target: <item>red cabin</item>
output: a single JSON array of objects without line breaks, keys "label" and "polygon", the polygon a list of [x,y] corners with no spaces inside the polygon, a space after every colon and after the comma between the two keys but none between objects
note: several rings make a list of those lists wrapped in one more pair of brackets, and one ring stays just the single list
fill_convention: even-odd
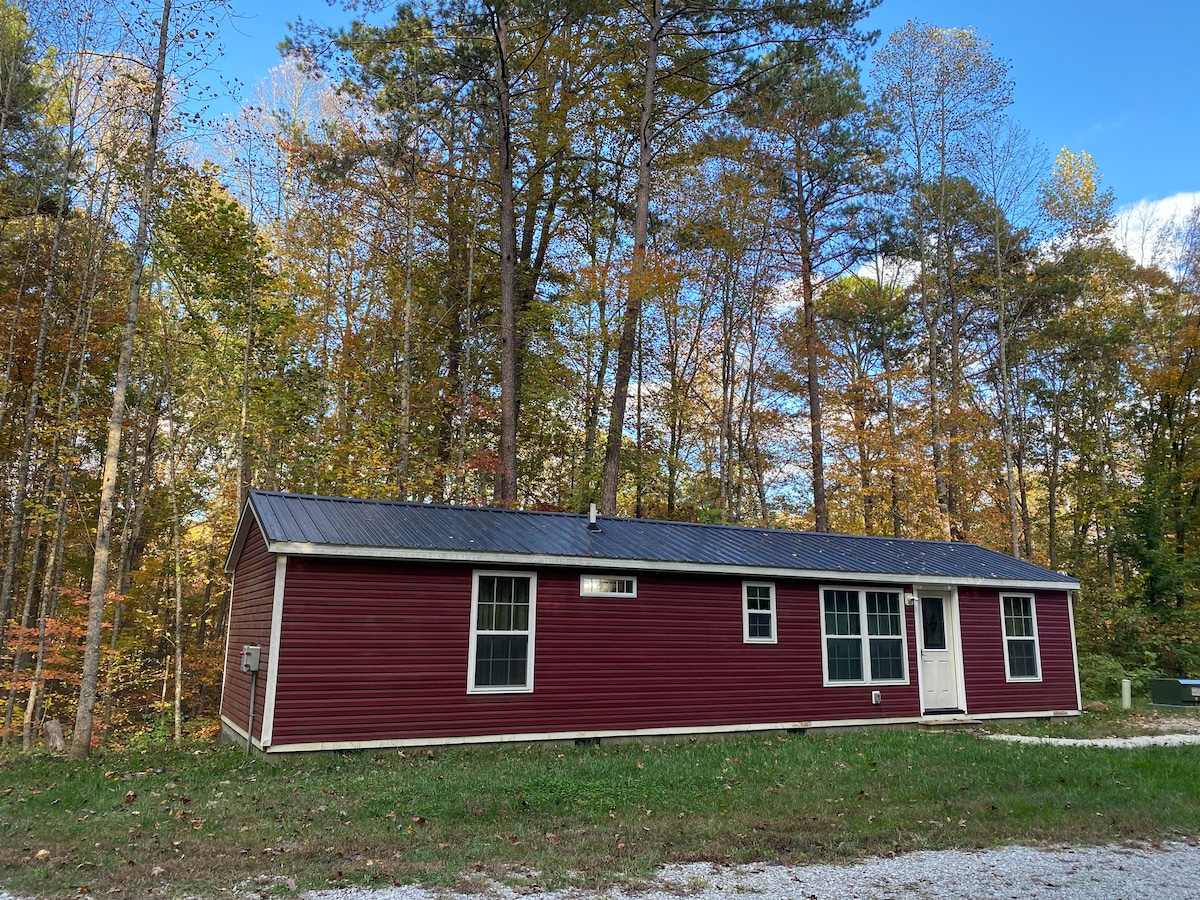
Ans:
[{"label": "red cabin", "polygon": [[221,713],[225,735],[270,752],[483,742],[728,732],[1009,717],[1075,716],[1081,711],[1072,603],[1080,583],[1073,578],[970,544],[535,512],[252,492],[240,521],[226,567],[234,579]]}]

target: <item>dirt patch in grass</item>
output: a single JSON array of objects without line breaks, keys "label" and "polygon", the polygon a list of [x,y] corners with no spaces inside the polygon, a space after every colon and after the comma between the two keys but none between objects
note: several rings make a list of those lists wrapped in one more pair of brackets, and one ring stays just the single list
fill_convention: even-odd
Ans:
[{"label": "dirt patch in grass", "polygon": [[1154,710],[1143,704],[1130,711],[1107,709],[1086,711],[1079,716],[1044,719],[989,720],[984,730],[994,733],[1018,734],[1042,737],[1085,738],[1134,737],[1149,734],[1176,733],[1200,734],[1200,710],[1193,714]]}]

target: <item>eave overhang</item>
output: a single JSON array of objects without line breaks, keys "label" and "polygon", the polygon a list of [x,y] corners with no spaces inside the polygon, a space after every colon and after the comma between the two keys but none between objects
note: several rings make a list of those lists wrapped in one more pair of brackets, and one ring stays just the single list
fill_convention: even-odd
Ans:
[{"label": "eave overhang", "polygon": [[468,565],[485,564],[521,567],[537,566],[681,573],[868,583],[872,584],[911,585],[931,588],[965,586],[994,587],[1070,591],[1079,589],[1079,581],[1065,577],[1054,581],[1028,580],[983,576],[956,576],[904,573],[862,572],[850,570],[825,570],[728,564],[714,564],[667,560],[620,559],[540,554],[368,547],[280,541],[267,543],[269,552],[286,556],[452,563]]}]

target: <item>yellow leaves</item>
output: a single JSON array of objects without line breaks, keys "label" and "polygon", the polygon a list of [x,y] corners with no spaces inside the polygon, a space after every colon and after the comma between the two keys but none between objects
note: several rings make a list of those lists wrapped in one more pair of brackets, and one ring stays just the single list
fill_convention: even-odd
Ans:
[{"label": "yellow leaves", "polygon": [[1100,191],[1101,179],[1094,160],[1085,150],[1075,153],[1064,146],[1059,153],[1051,176],[1042,186],[1040,201],[1043,209],[1053,221],[1057,223],[1069,242],[1075,245],[1083,244],[1097,237],[1107,228],[1112,216],[1113,195],[1111,190]]}]

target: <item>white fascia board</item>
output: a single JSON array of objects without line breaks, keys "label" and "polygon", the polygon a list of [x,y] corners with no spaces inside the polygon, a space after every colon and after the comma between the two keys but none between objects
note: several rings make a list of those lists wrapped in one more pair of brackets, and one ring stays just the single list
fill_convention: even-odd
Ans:
[{"label": "white fascia board", "polygon": [[473,565],[484,563],[527,567],[540,566],[725,575],[742,577],[804,579],[823,581],[853,581],[858,583],[911,584],[917,578],[922,586],[992,586],[1010,589],[1077,590],[1080,585],[1075,581],[1029,581],[971,576],[918,576],[912,573],[867,573],[833,570],[815,570],[781,567],[767,567],[645,560],[559,556],[544,554],[531,554],[368,547],[296,542],[273,542],[268,545],[270,552],[284,555],[436,562],[452,562]]},{"label": "white fascia board", "polygon": [[226,559],[224,570],[228,575],[233,573],[248,535],[251,519],[257,524],[266,543],[266,532],[251,499],[247,499],[240,516],[237,528]]}]

